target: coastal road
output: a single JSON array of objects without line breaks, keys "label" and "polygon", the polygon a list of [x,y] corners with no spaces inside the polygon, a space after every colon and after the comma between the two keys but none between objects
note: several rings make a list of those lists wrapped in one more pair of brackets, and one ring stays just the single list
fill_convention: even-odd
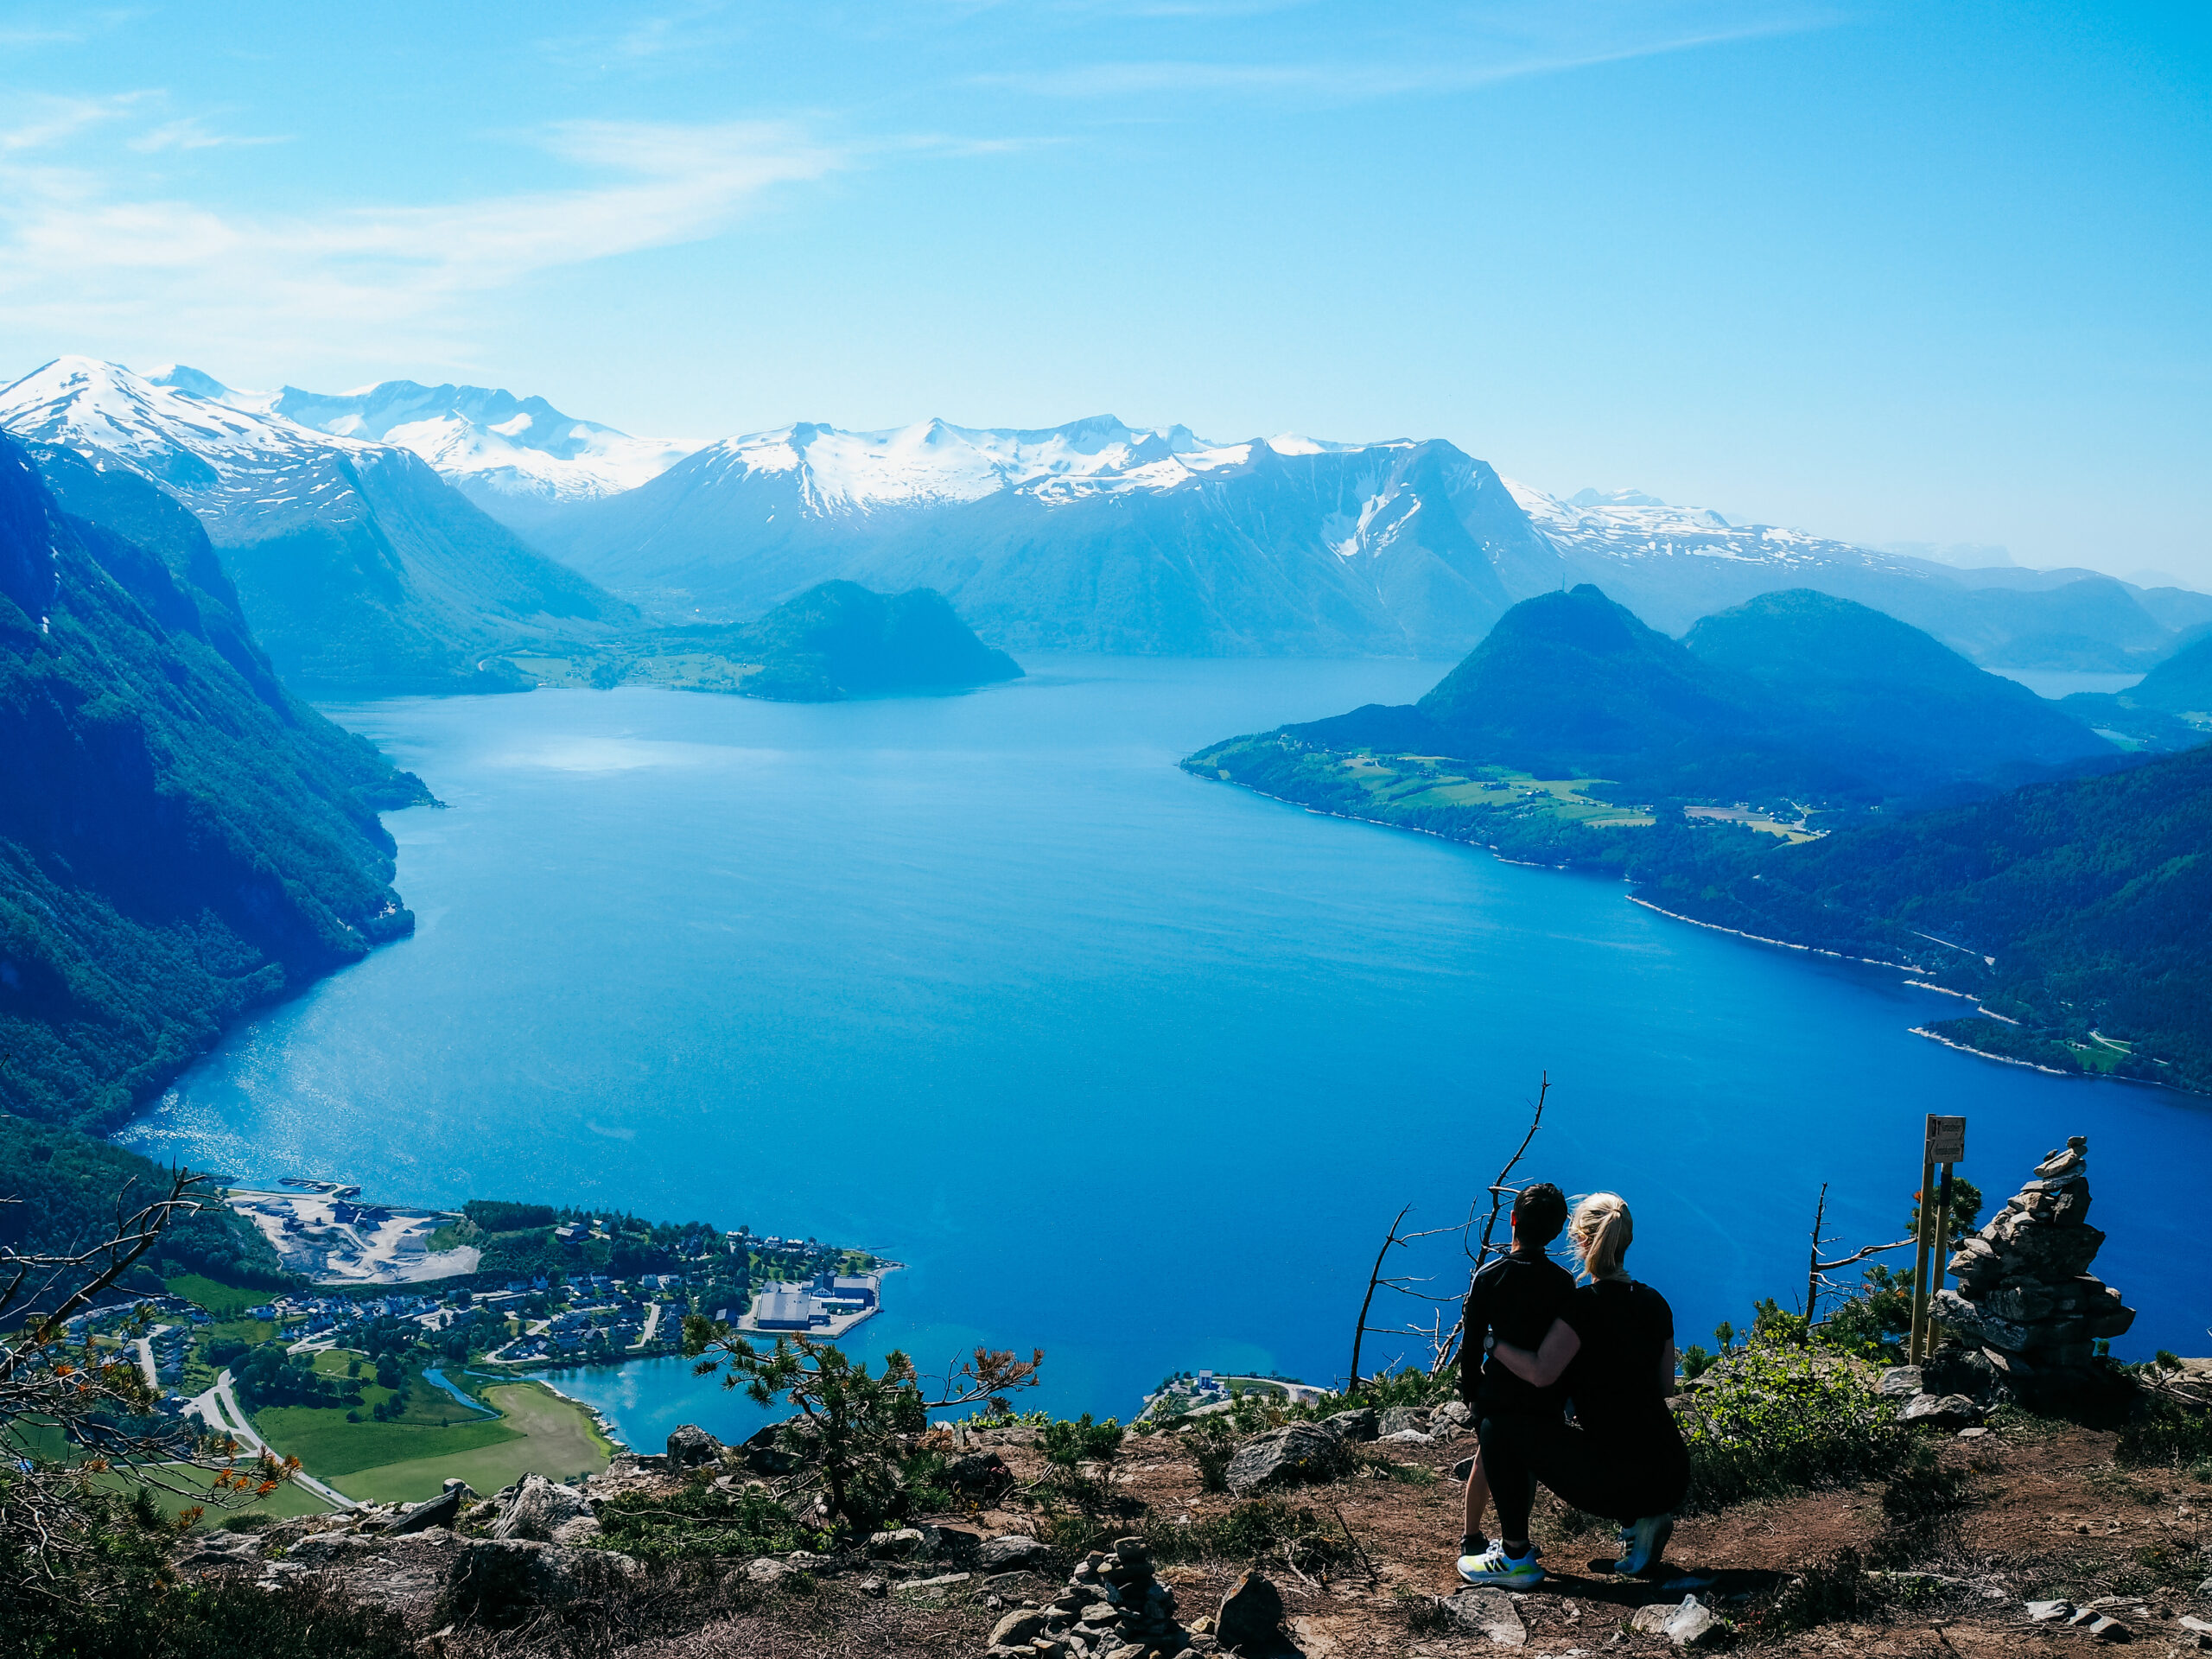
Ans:
[{"label": "coastal road", "polygon": [[[250,1419],[235,1397],[231,1372],[226,1368],[219,1376],[213,1387],[188,1403],[184,1414],[199,1416],[213,1431],[235,1440],[247,1454],[276,1456],[252,1428]],[[302,1471],[292,1477],[297,1485],[342,1511],[359,1508],[355,1501]]]},{"label": "coastal road", "polygon": [[161,1392],[161,1387],[151,1344],[153,1339],[173,1328],[167,1325],[156,1325],[146,1335],[135,1339],[134,1345],[137,1351],[139,1366],[148,1389],[157,1395]]}]

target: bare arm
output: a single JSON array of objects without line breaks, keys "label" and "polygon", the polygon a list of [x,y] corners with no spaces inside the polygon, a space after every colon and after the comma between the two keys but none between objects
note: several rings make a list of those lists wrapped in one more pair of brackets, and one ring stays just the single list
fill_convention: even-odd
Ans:
[{"label": "bare arm", "polygon": [[1499,1341],[1493,1343],[1491,1353],[1511,1372],[1535,1388],[1548,1387],[1556,1381],[1580,1351],[1580,1336],[1562,1319],[1555,1319],[1535,1354]]}]

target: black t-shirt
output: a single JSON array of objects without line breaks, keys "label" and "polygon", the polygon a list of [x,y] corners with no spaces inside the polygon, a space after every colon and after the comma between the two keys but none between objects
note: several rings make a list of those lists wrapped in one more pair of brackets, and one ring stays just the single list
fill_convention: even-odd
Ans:
[{"label": "black t-shirt", "polygon": [[1510,1371],[1493,1356],[1486,1356],[1486,1337],[1534,1353],[1556,1319],[1565,1316],[1575,1294],[1573,1276],[1563,1268],[1543,1256],[1510,1252],[1486,1263],[1475,1276],[1465,1308],[1461,1363],[1461,1393],[1480,1414],[1546,1414],[1559,1415],[1565,1390],[1558,1384],[1540,1390]]},{"label": "black t-shirt", "polygon": [[1662,1295],[1648,1286],[1630,1281],[1601,1281],[1577,1289],[1562,1315],[1575,1331],[1581,1344],[1561,1382],[1573,1402],[1576,1421],[1589,1433],[1605,1438],[1641,1438],[1673,1423],[1665,1402],[1673,1390],[1661,1376],[1662,1357],[1675,1332],[1671,1309]]}]

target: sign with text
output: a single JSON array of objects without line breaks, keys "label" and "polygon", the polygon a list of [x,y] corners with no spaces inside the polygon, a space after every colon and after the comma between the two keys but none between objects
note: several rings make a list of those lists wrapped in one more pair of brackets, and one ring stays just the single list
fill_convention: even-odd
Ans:
[{"label": "sign with text", "polygon": [[1931,1115],[1927,1115],[1924,1160],[1928,1164],[1937,1165],[1963,1161],[1965,1155],[1966,1117],[1961,1116]]}]

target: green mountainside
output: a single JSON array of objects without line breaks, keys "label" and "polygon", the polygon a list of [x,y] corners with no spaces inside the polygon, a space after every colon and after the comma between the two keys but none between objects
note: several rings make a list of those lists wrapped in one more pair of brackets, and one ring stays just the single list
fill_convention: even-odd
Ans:
[{"label": "green mountainside", "polygon": [[429,800],[422,784],[288,694],[255,650],[204,536],[148,494],[144,480],[117,481],[157,551],[61,511],[21,448],[0,439],[0,1105],[16,1116],[94,1128],[118,1122],[214,1041],[228,1022],[412,930],[412,919],[392,889],[393,844],[377,812]]},{"label": "green mountainside", "polygon": [[2212,632],[2188,644],[2150,671],[2138,684],[2117,694],[2078,693],[2064,699],[2064,709],[2099,729],[2110,731],[2137,746],[2168,749],[2194,746],[2212,730]]},{"label": "green mountainside", "polygon": [[1873,805],[2006,785],[2114,756],[2111,744],[2016,683],[1984,672],[1922,632],[1848,601],[1802,589],[1765,595],[1701,621],[1677,643],[1587,584],[1523,601],[1414,707],[1378,708],[1283,729],[1281,740],[1334,750],[1357,748],[1438,754],[1551,779],[1605,779],[1604,799],[1649,802],[1656,797]]},{"label": "green mountainside", "polygon": [[2030,785],[1998,798],[1860,827],[1796,847],[1756,846],[1750,836],[1679,836],[1639,868],[1653,903],[1694,918],[1774,938],[1912,966],[1941,984],[1977,995],[1995,1015],[1944,1022],[1937,1033],[1979,1049],[2062,1070],[2119,1073],[2212,1092],[2212,747],[2202,747],[2108,775]]},{"label": "green mountainside", "polygon": [[[2130,763],[2061,711],[1895,620],[1819,594],[1772,594],[1702,621],[1677,645],[1587,588],[1524,603],[1417,706],[1378,708],[1212,746],[1185,760],[1185,769],[1310,807],[1487,846],[1506,857],[1624,875],[1662,910],[1754,936],[1909,966],[1929,981],[1979,998],[1986,1012],[1935,1028],[1945,1040],[2057,1071],[2132,1076],[2212,1092],[2212,746]],[[1778,779],[1847,779],[1823,812],[1764,795]],[[2177,657],[2171,683],[2185,685],[2190,664]]]},{"label": "green mountainside", "polygon": [[557,659],[518,657],[518,665],[549,683],[652,684],[798,702],[834,701],[855,696],[959,690],[1023,677],[1013,658],[981,642],[942,595],[928,588],[884,595],[848,581],[819,583],[753,622],[657,630],[594,652]]}]

